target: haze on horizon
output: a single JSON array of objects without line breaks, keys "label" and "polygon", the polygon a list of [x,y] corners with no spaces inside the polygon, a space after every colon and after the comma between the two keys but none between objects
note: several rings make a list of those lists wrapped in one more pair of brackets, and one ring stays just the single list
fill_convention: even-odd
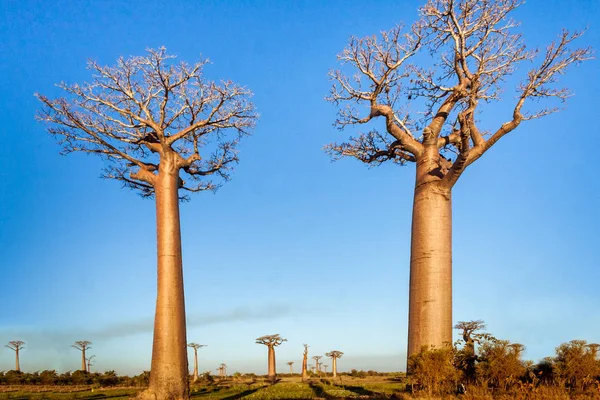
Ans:
[{"label": "haze on horizon", "polygon": [[[420,1],[382,1],[380,9],[364,8],[359,1],[317,3],[305,1],[267,6],[244,1],[179,3],[164,11],[158,2],[113,3],[111,8],[94,2],[74,7],[64,0],[51,5],[41,1],[0,3],[0,50],[9,56],[0,61],[2,153],[0,157],[0,305],[0,345],[16,338],[28,342],[20,357],[23,370],[77,370],[80,354],[69,346],[76,340],[92,340],[96,371],[115,370],[120,374],[136,374],[149,369],[155,290],[154,205],[114,182],[98,179],[103,161],[81,155],[59,157],[57,144],[32,117],[39,105],[32,95],[36,90],[57,95],[56,82],[82,82],[90,78],[84,64],[89,57],[110,65],[120,56],[139,55],[148,47],[164,46],[179,59],[192,63],[202,54],[212,60],[205,73],[213,79],[228,78],[251,89],[261,118],[253,135],[241,142],[240,162],[231,180],[214,195],[203,192],[182,205],[182,230],[189,340],[209,345],[198,352],[201,372],[227,362],[228,371],[266,373],[266,349],[253,343],[256,337],[277,332],[289,340],[277,349],[278,371],[286,371],[286,361],[301,361],[302,343],[309,343],[311,357],[337,348],[345,353],[338,370],[401,371],[405,366],[411,204],[413,167],[384,166],[371,169],[350,160],[331,163],[321,147],[348,136],[332,128],[336,109],[323,100],[330,87],[326,71],[339,66],[335,58],[351,35],[362,36],[414,21]],[[584,139],[599,134],[600,128],[588,122],[598,100],[598,61],[591,61],[576,68],[561,81],[576,93],[563,112],[528,124],[499,144],[462,178],[454,190],[454,321],[484,319],[493,335],[526,345],[525,360],[551,356],[560,343],[574,339],[600,342],[598,230],[600,191],[593,163],[596,154]],[[591,0],[580,1],[577,6],[532,0],[516,11],[526,40],[532,46],[544,44],[563,29],[590,28],[581,42],[600,49],[600,4]],[[0,347],[0,370],[12,369],[14,358],[11,350]],[[483,120],[483,126],[495,126],[496,120]]]}]

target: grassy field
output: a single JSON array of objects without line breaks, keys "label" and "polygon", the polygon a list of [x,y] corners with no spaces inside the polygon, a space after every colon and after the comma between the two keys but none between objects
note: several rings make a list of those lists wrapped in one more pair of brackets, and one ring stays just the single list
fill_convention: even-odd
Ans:
[{"label": "grassy field", "polygon": [[[206,384],[192,384],[190,390],[192,399],[234,400],[239,399],[257,400],[296,399],[316,399],[379,398],[383,399],[388,398],[394,393],[404,390],[404,384],[390,378],[380,377],[358,378],[342,377],[334,379],[312,379],[304,384],[299,377],[282,379],[274,385],[267,383],[264,379],[246,380],[237,380],[229,379]],[[112,389],[97,389],[93,390],[89,387],[0,387],[0,400],[19,400],[23,399],[42,400],[93,399],[126,399],[136,395],[141,389],[126,388]]]},{"label": "grassy field", "polygon": [[[377,377],[355,378],[345,376],[334,379],[312,379],[304,384],[299,377],[285,377],[273,385],[260,378],[252,380],[240,380],[228,379],[207,384],[192,384],[190,390],[192,399],[235,400],[239,399],[250,400],[318,399],[336,400],[349,399],[427,400],[439,399],[448,400],[452,399],[469,400],[543,400],[600,399],[600,393],[574,394],[569,395],[563,390],[552,388],[541,388],[533,392],[493,393],[476,387],[468,387],[468,393],[463,395],[429,396],[423,393],[407,394],[405,381],[397,377]],[[127,399],[136,395],[142,389],[138,388],[93,389],[89,387],[58,386],[50,387],[20,387],[0,386],[0,400],[26,400],[111,399]]]}]

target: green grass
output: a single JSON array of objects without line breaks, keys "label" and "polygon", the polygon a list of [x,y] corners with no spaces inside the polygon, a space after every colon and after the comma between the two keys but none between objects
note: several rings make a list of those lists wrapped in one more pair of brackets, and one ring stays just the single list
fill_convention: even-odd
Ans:
[{"label": "green grass", "polygon": [[137,389],[97,389],[93,391],[90,390],[74,392],[50,392],[46,391],[42,392],[23,392],[19,391],[0,393],[0,400],[52,400],[91,399],[110,399],[112,400],[127,399],[137,394],[140,391]]}]

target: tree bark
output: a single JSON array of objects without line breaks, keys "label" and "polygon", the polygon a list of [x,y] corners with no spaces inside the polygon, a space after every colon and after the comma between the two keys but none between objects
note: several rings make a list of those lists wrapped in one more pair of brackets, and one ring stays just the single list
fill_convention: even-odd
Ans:
[{"label": "tree bark", "polygon": [[85,349],[84,347],[82,350],[82,366],[81,370],[87,372],[86,364]]},{"label": "tree bark", "polygon": [[334,357],[332,359],[332,372],[334,379],[337,375],[337,359],[338,358]]},{"label": "tree bark", "polygon": [[268,377],[271,382],[275,382],[276,381],[276,377],[275,356],[275,351],[274,346],[268,346]]},{"label": "tree bark", "polygon": [[198,379],[198,365],[197,350],[198,349],[194,348],[194,371],[193,380],[195,383]]},{"label": "tree bark", "polygon": [[160,168],[155,184],[157,237],[157,258],[158,262],[157,275],[157,297],[155,317],[151,369],[148,394],[156,396],[156,400],[169,399],[189,399],[187,349],[184,293],[178,192],[179,188],[179,170],[176,162],[165,157],[161,159]]},{"label": "tree bark", "polygon": [[452,265],[451,236],[452,232],[451,209],[451,190],[440,185],[441,174],[438,155],[423,158],[417,162],[417,175],[413,207],[410,269],[408,357],[420,351],[423,346],[433,346],[438,348],[452,343]]},{"label": "tree bark", "polygon": [[15,350],[16,354],[16,371],[20,372],[20,368],[19,355],[19,349],[17,349]]},{"label": "tree bark", "polygon": [[303,357],[302,366],[302,381],[306,381],[308,377],[307,370],[307,353],[304,353]]}]

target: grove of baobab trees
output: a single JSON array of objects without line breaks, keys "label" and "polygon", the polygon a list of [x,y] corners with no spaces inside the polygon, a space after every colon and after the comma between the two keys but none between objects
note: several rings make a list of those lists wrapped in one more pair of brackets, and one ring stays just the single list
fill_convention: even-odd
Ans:
[{"label": "grove of baobab trees", "polygon": [[[510,14],[524,2],[520,0],[430,0],[420,8],[420,19],[407,29],[398,26],[376,37],[352,38],[338,57],[345,69],[330,72],[330,76],[334,83],[328,99],[339,107],[336,125],[341,129],[380,120],[384,122],[383,132],[374,128],[343,143],[332,143],[325,148],[333,158],[352,157],[373,166],[389,161],[401,165],[416,163],[411,240],[408,340],[408,356],[419,352],[423,346],[441,347],[452,343],[452,189],[465,170],[502,138],[524,122],[559,111],[552,103],[546,108],[529,108],[534,100],[567,100],[570,90],[556,86],[558,77],[570,66],[592,58],[591,48],[570,49],[572,42],[581,36],[581,32],[570,33],[565,31],[541,53],[527,48]],[[535,63],[516,88],[511,115],[506,115],[506,122],[495,128],[488,135],[480,125],[481,104],[500,101],[503,84],[516,70],[518,64],[526,61]],[[435,61],[432,65],[416,65],[411,63],[413,56],[427,51]]]},{"label": "grove of baobab trees", "polygon": [[[104,66],[90,60],[88,67],[94,74],[90,83],[68,85],[63,82],[58,86],[66,92],[66,97],[53,99],[36,93],[43,106],[37,118],[48,125],[48,132],[57,138],[63,153],[81,152],[100,155],[108,163],[103,177],[120,181],[124,186],[137,190],[144,197],[154,197],[156,206],[157,256],[157,296],[149,389],[139,397],[165,399],[189,399],[186,328],[179,207],[179,201],[186,196],[179,191],[196,192],[216,189],[219,184],[206,179],[211,176],[229,179],[228,169],[239,160],[235,149],[242,137],[249,134],[257,118],[249,90],[229,81],[217,83],[205,79],[203,72],[207,59],[191,65],[182,62],[176,64],[164,48],[147,50],[147,55],[118,60],[115,67]],[[182,170],[187,180],[179,176]]]},{"label": "grove of baobab trees", "polygon": [[9,348],[15,352],[15,370],[17,371],[21,371],[20,366],[20,361],[19,356],[20,350],[24,349],[25,342],[20,340],[17,340],[13,341],[9,341],[7,345],[5,347]]},{"label": "grove of baobab trees", "polygon": [[92,342],[88,341],[77,341],[71,346],[73,347],[80,351],[81,351],[81,370],[84,371],[88,371],[86,361],[87,361],[86,356],[86,351],[91,348],[91,346]]},{"label": "grove of baobab trees", "polygon": [[264,345],[268,347],[268,379],[272,382],[276,382],[276,366],[275,347],[280,345],[288,339],[281,338],[279,334],[275,334],[273,335],[267,335],[260,337],[256,339],[256,344],[260,344]]}]

